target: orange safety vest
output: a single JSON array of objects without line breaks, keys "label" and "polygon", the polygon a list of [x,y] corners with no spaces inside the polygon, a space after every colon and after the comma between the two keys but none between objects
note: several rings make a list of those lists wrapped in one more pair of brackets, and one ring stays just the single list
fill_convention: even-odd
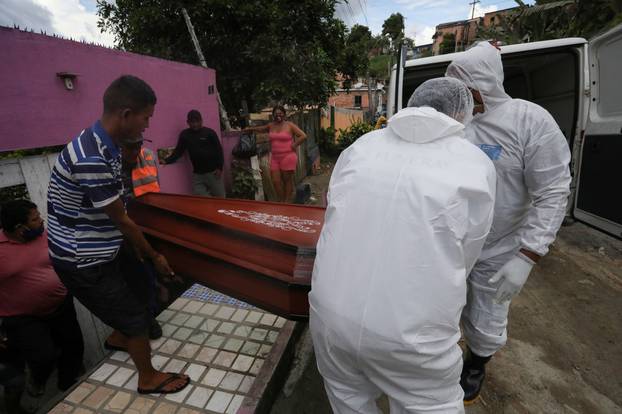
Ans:
[{"label": "orange safety vest", "polygon": [[146,148],[142,148],[139,155],[137,164],[132,171],[132,182],[134,195],[137,197],[149,192],[160,192],[160,189],[158,181],[158,172],[156,162],[152,151]]}]

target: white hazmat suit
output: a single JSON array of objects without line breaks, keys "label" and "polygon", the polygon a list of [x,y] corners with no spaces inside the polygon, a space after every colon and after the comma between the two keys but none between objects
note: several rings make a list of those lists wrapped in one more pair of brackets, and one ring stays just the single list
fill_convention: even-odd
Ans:
[{"label": "white hazmat suit", "polygon": [[463,138],[464,125],[454,119],[468,122],[472,112],[472,97],[463,83],[453,79],[441,78],[428,81],[417,89],[409,104],[420,106],[426,104],[443,111],[450,117],[430,107],[407,107],[390,119],[387,128],[371,132],[360,138],[340,155],[332,174],[324,226],[318,243],[310,296],[310,327],[318,365],[334,413],[378,413],[374,400],[382,393],[388,395],[392,413],[463,413],[463,405],[459,377],[462,366],[462,353],[458,345],[460,315],[466,299],[466,277],[479,255],[492,220],[495,185],[494,167],[484,153]]},{"label": "white hazmat suit", "polygon": [[[491,356],[507,342],[506,329],[510,298],[520,290],[534,264],[518,250],[524,249],[542,256],[546,254],[564,218],[571,179],[569,170],[570,152],[565,137],[551,115],[543,108],[531,102],[511,98],[503,88],[504,73],[499,51],[487,42],[483,42],[457,57],[448,67],[446,75],[462,80],[472,90],[479,91],[482,96],[485,112],[477,114],[466,129],[466,138],[482,149],[494,163],[497,175],[497,189],[493,224],[482,253],[469,277],[468,299],[462,318],[465,338],[470,349],[476,354],[483,357]],[[488,282],[494,276],[493,283]]]}]

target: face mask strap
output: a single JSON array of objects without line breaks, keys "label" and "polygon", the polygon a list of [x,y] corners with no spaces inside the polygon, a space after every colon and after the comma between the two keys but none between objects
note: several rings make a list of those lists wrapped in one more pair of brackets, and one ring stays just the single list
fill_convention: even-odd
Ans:
[{"label": "face mask strap", "polygon": [[27,241],[31,241],[42,235],[44,231],[44,227],[43,223],[39,228],[33,229],[24,224],[19,225],[27,230],[22,231],[22,237]]}]

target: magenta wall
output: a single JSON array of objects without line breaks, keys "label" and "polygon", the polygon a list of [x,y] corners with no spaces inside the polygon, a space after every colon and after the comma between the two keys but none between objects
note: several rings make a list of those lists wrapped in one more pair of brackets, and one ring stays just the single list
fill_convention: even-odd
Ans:
[{"label": "magenta wall", "polygon": [[[187,112],[191,109],[198,109],[203,115],[205,125],[213,129],[220,135],[220,130],[216,94],[208,94],[208,87],[215,84],[215,70],[119,51],[62,39],[0,27],[0,152],[5,151],[58,145],[67,143],[83,129],[97,120],[102,111],[102,94],[111,81],[123,74],[131,74],[146,80],[156,92],[158,100],[154,116],[144,136],[154,141],[145,145],[152,149],[174,146],[180,131],[187,126],[185,122]],[[175,164],[159,167],[163,192],[190,193],[191,166],[186,156]],[[56,72],[69,72],[78,74],[73,91],[66,90],[62,80],[56,76]]]}]

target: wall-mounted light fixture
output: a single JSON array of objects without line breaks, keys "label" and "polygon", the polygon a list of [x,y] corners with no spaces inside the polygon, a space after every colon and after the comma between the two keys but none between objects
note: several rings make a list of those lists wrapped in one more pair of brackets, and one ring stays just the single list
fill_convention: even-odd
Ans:
[{"label": "wall-mounted light fixture", "polygon": [[58,72],[56,75],[63,80],[66,89],[69,90],[73,90],[74,88],[74,80],[77,78],[78,74],[67,72]]}]

